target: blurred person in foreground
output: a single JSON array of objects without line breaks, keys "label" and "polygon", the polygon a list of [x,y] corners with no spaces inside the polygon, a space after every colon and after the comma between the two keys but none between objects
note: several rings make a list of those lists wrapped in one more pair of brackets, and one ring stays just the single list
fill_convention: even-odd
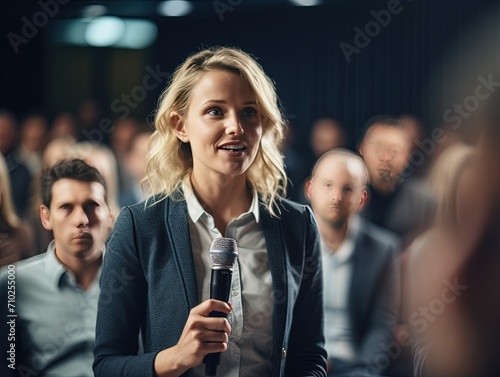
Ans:
[{"label": "blurred person in foreground", "polygon": [[[405,321],[400,326],[399,333],[400,343],[415,347],[421,352],[425,352],[430,344],[425,340],[431,337],[442,337],[445,333],[439,316],[443,310],[451,311],[455,310],[454,303],[456,296],[461,294],[463,287],[456,279],[446,279],[441,273],[444,263],[449,268],[456,268],[463,256],[461,252],[462,235],[468,233],[467,224],[474,215],[475,202],[472,188],[474,184],[475,160],[473,148],[462,143],[450,147],[441,154],[430,173],[430,185],[437,198],[437,207],[436,216],[431,228],[414,240],[402,258],[402,267],[405,291],[402,317]],[[437,284],[442,286],[441,294],[436,296],[433,289]],[[417,372],[423,365],[416,365]],[[457,244],[450,248],[452,240]]]},{"label": "blurred person in foreground", "polygon": [[323,266],[325,318],[325,347],[328,353],[329,367],[329,376],[379,376],[388,365],[389,358],[386,349],[391,341],[393,328],[396,324],[398,310],[399,288],[398,237],[358,216],[358,212],[363,206],[367,197],[368,171],[364,162],[360,157],[346,150],[336,149],[326,152],[319,158],[312,171],[311,178],[306,184],[306,194],[310,200],[321,235]]},{"label": "blurred person in foreground", "polygon": [[405,170],[410,163],[410,157],[412,149],[412,143],[405,129],[398,119],[387,115],[381,115],[370,118],[365,125],[365,131],[358,150],[366,162],[370,176],[370,188],[367,203],[362,213],[363,216],[377,225],[397,233],[402,239],[403,247],[408,246],[414,238],[428,227],[433,218],[435,209],[435,200],[427,187],[420,180],[410,179],[404,176]]},{"label": "blurred person in foreground", "polygon": [[[425,270],[426,284],[420,287],[416,279],[414,288],[415,306],[430,308],[432,320],[420,321],[422,341],[418,343],[415,356],[416,371],[418,376],[464,377],[468,376],[487,377],[500,375],[500,360],[498,356],[500,345],[500,302],[496,290],[500,283],[500,174],[500,126],[499,95],[496,91],[482,106],[481,110],[468,120],[479,136],[473,160],[467,169],[462,169],[456,189],[458,195],[463,195],[454,205],[458,217],[457,232],[439,232],[439,243],[434,242],[422,252],[415,264],[416,275]],[[444,295],[445,289],[451,284],[454,289],[453,294]],[[495,82],[500,82],[499,75],[490,75]],[[434,307],[429,306],[434,301]]]},{"label": "blurred person in foreground", "polygon": [[[79,159],[61,160],[47,170],[42,177],[41,184],[43,204],[40,208],[40,216],[43,227],[54,232],[54,239],[44,253],[3,269],[1,276],[1,312],[5,320],[1,323],[2,376],[25,376],[29,375],[91,377],[95,334],[95,326],[99,288],[98,280],[101,268],[102,258],[111,220],[107,202],[106,183],[98,170]],[[15,300],[13,310],[8,311],[7,295],[13,293],[6,281],[14,280]],[[15,329],[13,339],[7,336],[12,333],[11,328]],[[8,270],[15,271],[13,280]],[[6,314],[15,314],[14,319]]]},{"label": "blurred person in foreground", "polygon": [[[278,148],[282,139],[284,122],[273,83],[252,57],[238,49],[216,47],[193,54],[176,70],[168,87],[160,98],[147,168],[151,194],[147,201],[123,208],[108,243],[102,272],[97,324],[94,370],[97,377],[128,376],[205,376],[203,360],[208,353],[222,352],[217,374],[236,376],[326,376],[326,353],[324,349],[322,283],[319,237],[312,213],[307,207],[284,200],[286,180],[282,157]],[[231,303],[210,299],[211,266],[208,253],[213,240],[221,236],[233,238],[237,241],[239,256],[233,272]],[[129,280],[117,290],[116,271],[122,271]],[[228,314],[228,319],[208,317],[213,310]],[[138,354],[138,332],[142,334],[144,353]]]}]

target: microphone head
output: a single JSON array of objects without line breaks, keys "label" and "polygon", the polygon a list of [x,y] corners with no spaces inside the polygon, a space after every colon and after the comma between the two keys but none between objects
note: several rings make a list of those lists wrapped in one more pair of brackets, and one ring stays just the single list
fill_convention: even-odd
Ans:
[{"label": "microphone head", "polygon": [[233,269],[238,255],[237,249],[237,245],[235,239],[219,237],[214,239],[209,252],[212,265],[212,269]]}]

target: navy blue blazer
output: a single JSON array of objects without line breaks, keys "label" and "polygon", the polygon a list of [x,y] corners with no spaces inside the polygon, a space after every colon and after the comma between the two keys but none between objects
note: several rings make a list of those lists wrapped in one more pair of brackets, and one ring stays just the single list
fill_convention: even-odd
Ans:
[{"label": "navy blue blazer", "polygon": [[[128,376],[133,377],[154,377],[154,359],[158,352],[177,344],[191,309],[200,303],[191,246],[186,201],[168,198],[156,204],[145,208],[144,202],[123,208],[108,242],[101,275],[101,293],[98,306],[94,368],[96,377]],[[324,349],[322,283],[319,237],[312,214],[308,207],[283,200],[280,219],[271,216],[264,206],[260,206],[261,220],[268,253],[269,266],[272,276],[274,303],[272,319],[273,335],[272,362],[272,376],[326,376],[326,353]],[[139,329],[141,332],[144,354],[138,355],[138,340]],[[182,375],[190,376],[190,369]]]}]

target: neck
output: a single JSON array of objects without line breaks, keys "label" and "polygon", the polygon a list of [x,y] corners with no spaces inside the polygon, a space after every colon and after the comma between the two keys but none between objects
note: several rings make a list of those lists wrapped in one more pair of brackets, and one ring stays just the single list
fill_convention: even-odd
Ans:
[{"label": "neck", "polygon": [[232,177],[224,176],[217,180],[212,180],[208,182],[198,180],[195,175],[191,174],[191,181],[193,190],[198,200],[206,212],[210,214],[214,219],[217,228],[223,236],[227,226],[230,221],[248,210],[251,204],[252,196],[247,187],[246,182],[246,176],[240,176]]},{"label": "neck", "polygon": [[81,259],[74,257],[70,259],[64,258],[64,260],[58,256],[56,247],[55,254],[58,260],[65,266],[67,270],[71,271],[75,277],[77,283],[83,290],[87,290],[94,281],[102,263],[102,254],[100,251],[94,253],[96,254],[93,258]]},{"label": "neck", "polygon": [[388,195],[394,192],[398,187],[400,183],[400,179],[398,178],[393,178],[393,179],[381,181],[373,181],[372,186],[375,189],[380,193],[384,195]]},{"label": "neck", "polygon": [[318,225],[322,240],[323,240],[332,252],[336,252],[345,239],[347,234],[348,225],[347,221],[342,224],[333,224],[318,220]]}]

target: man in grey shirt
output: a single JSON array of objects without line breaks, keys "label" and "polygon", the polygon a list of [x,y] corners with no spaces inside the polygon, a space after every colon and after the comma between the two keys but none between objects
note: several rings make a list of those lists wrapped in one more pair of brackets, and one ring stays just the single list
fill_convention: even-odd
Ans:
[{"label": "man in grey shirt", "polygon": [[41,221],[45,229],[54,231],[54,238],[45,253],[3,268],[1,275],[1,303],[2,322],[1,326],[2,376],[93,377],[92,365],[100,271],[105,244],[111,225],[111,218],[107,201],[107,190],[105,182],[98,170],[79,159],[59,161],[44,173],[41,180],[43,204],[40,208]]}]

